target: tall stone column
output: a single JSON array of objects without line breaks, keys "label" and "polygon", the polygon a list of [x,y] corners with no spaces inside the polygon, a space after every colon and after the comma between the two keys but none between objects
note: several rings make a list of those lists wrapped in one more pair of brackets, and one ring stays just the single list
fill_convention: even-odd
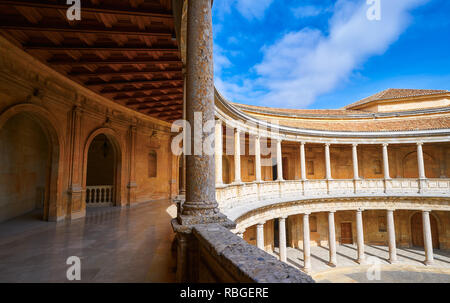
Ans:
[{"label": "tall stone column", "polygon": [[305,144],[306,143],[302,142],[300,144],[300,156],[301,174],[301,178],[302,180],[306,180],[307,179],[306,174],[306,167],[305,150]]},{"label": "tall stone column", "polygon": [[357,262],[361,264],[363,264],[365,261],[364,245],[363,226],[362,215],[362,211],[360,208],[356,213],[356,218],[357,238],[357,247],[358,257]]},{"label": "tall stone column", "polygon": [[307,273],[311,270],[310,249],[310,234],[309,217],[309,213],[305,213],[303,216],[303,241],[304,261],[304,269]]},{"label": "tall stone column", "polygon": [[177,234],[177,282],[194,282],[198,280],[198,254],[192,234],[192,229],[195,225],[202,224],[217,223],[227,228],[233,229],[236,225],[219,212],[218,206],[215,195],[215,159],[211,152],[203,150],[203,142],[209,142],[209,137],[214,135],[214,129],[201,127],[211,123],[215,117],[213,69],[213,41],[211,7],[211,0],[188,1],[187,20],[187,42],[186,49],[187,53],[186,74],[186,102],[185,112],[187,121],[193,129],[193,134],[190,139],[190,146],[194,148],[193,153],[186,155],[186,197],[181,211],[176,218],[171,221],[173,229]]},{"label": "tall stone column", "polygon": [[222,159],[223,149],[222,142],[223,138],[222,133],[222,124],[220,120],[216,120],[215,131],[215,165],[216,185],[218,185],[219,186],[223,184],[222,171]]},{"label": "tall stone column", "polygon": [[423,144],[422,142],[418,142],[417,145],[417,151],[418,167],[419,179],[426,179],[424,162],[423,151],[423,147],[422,149]]},{"label": "tall stone column", "polygon": [[391,263],[395,263],[397,262],[396,243],[395,229],[394,220],[394,210],[387,210],[387,226],[388,230],[389,250],[389,262]]},{"label": "tall stone column", "polygon": [[261,182],[262,179],[261,174],[261,162],[260,143],[260,138],[258,134],[256,137],[255,135],[255,166],[256,182]]},{"label": "tall stone column", "polygon": [[[193,155],[186,155],[186,201],[183,205],[182,214],[179,219],[179,224],[188,225],[224,221],[224,216],[219,214],[218,206],[215,196],[215,158],[204,151],[199,153],[195,150],[212,135],[213,130],[199,132],[200,124],[207,125],[206,123],[215,120],[213,68],[213,42],[211,4],[210,0],[188,1],[187,44],[186,105],[186,118],[193,129],[194,134],[191,138],[191,145],[194,149]],[[198,117],[200,112],[201,121],[197,121],[194,116]]]},{"label": "tall stone column", "polygon": [[285,262],[287,261],[286,242],[286,217],[280,217],[279,220],[279,245],[280,261]]},{"label": "tall stone column", "polygon": [[335,224],[334,215],[335,211],[330,211],[328,214],[328,232],[329,252],[329,265],[335,267],[337,264],[336,247],[335,228]]},{"label": "tall stone column", "polygon": [[235,174],[234,183],[241,183],[241,162],[240,153],[241,155],[240,146],[240,130],[236,129],[235,130],[234,150],[234,154]]},{"label": "tall stone column", "polygon": [[433,248],[432,239],[430,220],[430,211],[428,211],[424,210],[423,212],[422,210],[423,231],[424,242],[425,256],[425,262],[423,262],[427,265],[431,265],[434,264]]},{"label": "tall stone column", "polygon": [[388,144],[386,143],[385,142],[382,146],[383,161],[384,169],[384,177],[386,180],[390,179],[389,168],[388,148]]},{"label": "tall stone column", "polygon": [[[187,132],[183,132],[183,153],[181,154],[182,160],[182,165],[181,186],[180,195],[185,196],[186,194],[186,155],[185,157],[187,147],[186,140]],[[183,67],[183,77],[184,81],[183,88],[183,120],[186,121],[186,93],[187,89],[186,88],[187,78],[186,67]]]},{"label": "tall stone column", "polygon": [[282,159],[282,154],[281,143],[281,139],[277,139],[277,181],[283,181],[283,176]]},{"label": "tall stone column", "polygon": [[264,243],[264,223],[266,222],[262,222],[257,224],[257,247],[263,250],[265,250]]},{"label": "tall stone column", "polygon": [[331,169],[330,152],[330,144],[328,143],[326,144],[325,145],[325,162],[326,174],[326,178],[327,180],[331,180],[332,178]]},{"label": "tall stone column", "polygon": [[360,179],[359,176],[358,161],[357,148],[358,144],[353,144],[352,147],[352,151],[353,167],[353,171],[354,179],[356,180]]}]

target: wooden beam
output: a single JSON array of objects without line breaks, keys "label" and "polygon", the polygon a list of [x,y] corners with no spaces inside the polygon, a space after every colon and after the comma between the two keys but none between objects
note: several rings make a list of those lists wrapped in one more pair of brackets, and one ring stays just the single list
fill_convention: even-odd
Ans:
[{"label": "wooden beam", "polygon": [[126,46],[122,47],[112,46],[95,46],[73,45],[61,45],[39,44],[25,44],[23,47],[28,50],[38,50],[61,51],[109,51],[107,52],[116,51],[132,51],[159,52],[163,52],[178,53],[180,49],[176,48],[154,48],[143,45],[144,46]]},{"label": "wooden beam", "polygon": [[141,70],[135,69],[137,70],[129,70],[121,71],[123,70],[115,71],[98,71],[90,72],[92,71],[80,72],[71,72],[67,74],[70,76],[111,76],[132,75],[148,75],[159,76],[167,74],[169,75],[180,74],[182,73],[182,70],[180,69],[160,70],[156,71],[148,70]]},{"label": "wooden beam", "polygon": [[[159,12],[141,9],[142,8],[122,7],[117,7],[105,5],[103,2],[101,6],[95,6],[89,1],[82,1],[81,8],[82,12],[99,13],[105,14],[122,15],[131,15],[136,16],[157,18],[172,19],[173,17],[172,12]],[[37,0],[31,1],[20,1],[16,0],[12,1],[4,0],[0,0],[0,4],[4,5],[15,6],[56,9],[67,10],[70,6],[66,4],[66,0],[50,1]]]},{"label": "wooden beam", "polygon": [[161,36],[172,37],[174,33],[160,31],[138,30],[132,28],[116,27],[113,28],[99,27],[87,25],[83,25],[71,26],[67,24],[47,25],[43,24],[21,23],[9,21],[2,20],[4,21],[0,21],[0,29],[7,30],[33,31],[37,31],[42,32],[42,31],[53,32],[66,32],[88,34],[99,34],[122,35],[154,36]]},{"label": "wooden beam", "polygon": [[[128,98],[126,104],[127,106],[140,105],[146,104],[155,102],[154,101],[154,100],[159,101],[163,101],[167,100],[169,101],[174,99],[162,99],[164,100],[159,99],[159,100],[154,98],[158,98],[164,97],[169,98],[183,98],[183,94],[158,94],[160,95],[150,96],[138,97],[132,98]],[[141,98],[149,99],[153,99],[151,100],[137,101]],[[112,98],[115,100],[122,100],[125,98]]]},{"label": "wooden beam", "polygon": [[133,92],[149,92],[165,90],[170,90],[179,89],[181,92],[183,88],[183,86],[164,86],[166,87],[152,88],[134,88],[115,90],[114,91],[108,90],[103,90],[99,93],[106,94],[115,94]]},{"label": "wooden beam", "polygon": [[145,84],[153,84],[157,85],[162,84],[170,84],[170,83],[183,81],[183,79],[169,79],[165,80],[140,80],[124,81],[104,82],[98,82],[92,83],[94,82],[88,82],[84,83],[85,86],[92,87],[101,87],[107,85],[124,85]]},{"label": "wooden beam", "polygon": [[146,107],[138,108],[138,110],[142,110],[151,111],[151,110],[163,108],[175,106],[181,106],[183,104],[182,99],[180,104],[179,100],[177,103],[173,102],[168,104],[155,106],[151,107]]},{"label": "wooden beam", "polygon": [[55,59],[47,61],[49,64],[56,65],[86,65],[93,64],[98,65],[102,64],[115,65],[121,65],[144,64],[182,64],[181,60],[155,60],[151,58],[146,59],[107,59],[103,60],[99,59],[95,60],[90,59],[88,60],[71,60],[67,59],[61,60],[62,59],[55,60]]}]

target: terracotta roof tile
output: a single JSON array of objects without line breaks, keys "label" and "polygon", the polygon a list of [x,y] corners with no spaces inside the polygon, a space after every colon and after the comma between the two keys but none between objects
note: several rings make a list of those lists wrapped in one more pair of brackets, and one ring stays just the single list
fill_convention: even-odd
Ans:
[{"label": "terracotta roof tile", "polygon": [[445,90],[437,90],[415,89],[388,89],[383,91],[363,99],[346,106],[342,109],[346,110],[365,104],[375,101],[394,99],[401,98],[422,96],[438,94],[449,93],[449,91]]}]

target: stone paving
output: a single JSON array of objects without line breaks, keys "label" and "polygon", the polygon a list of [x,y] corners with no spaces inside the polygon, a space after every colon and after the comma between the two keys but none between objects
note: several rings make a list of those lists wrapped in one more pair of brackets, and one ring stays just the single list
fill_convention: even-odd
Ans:
[{"label": "stone paving", "polygon": [[174,234],[169,223],[176,214],[176,206],[167,201],[157,201],[139,205],[129,209],[124,209],[109,207],[105,208],[89,209],[86,218],[76,220],[69,222],[58,223],[41,221],[32,213],[0,224],[0,282],[67,282],[66,272],[69,267],[66,263],[68,256],[78,256],[81,260],[81,282],[174,282],[175,278],[174,270],[175,264],[171,249]]},{"label": "stone paving", "polygon": [[[365,245],[365,250],[366,260],[371,264],[364,265],[360,265],[355,261],[357,257],[357,249],[356,245],[337,245],[337,260],[338,264],[335,268],[328,266],[329,254],[328,247],[315,246],[311,248],[311,274],[316,281],[321,282],[372,282],[367,279],[367,271],[375,262],[379,262],[382,273],[382,279],[372,281],[376,282],[443,282],[450,283],[450,251],[438,250],[434,249],[434,257],[435,263],[431,266],[425,266],[423,262],[425,258],[425,254],[423,248],[397,248],[397,253],[398,261],[395,265],[388,262],[389,255],[387,246],[371,245]],[[288,263],[297,268],[303,269],[303,250],[289,247],[287,249]],[[276,248],[274,254],[278,256],[278,249]]]}]

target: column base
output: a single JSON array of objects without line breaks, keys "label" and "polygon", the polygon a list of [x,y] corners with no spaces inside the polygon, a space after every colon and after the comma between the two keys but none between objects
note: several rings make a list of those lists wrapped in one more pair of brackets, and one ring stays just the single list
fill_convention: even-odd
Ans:
[{"label": "column base", "polygon": [[361,265],[367,264],[366,263],[366,262],[365,258],[361,259],[357,259],[356,262]]},{"label": "column base", "polygon": [[400,262],[397,260],[389,260],[387,261],[391,264],[397,264]]},{"label": "column base", "polygon": [[328,262],[327,265],[331,267],[336,267],[337,266],[337,262],[333,262],[335,261],[331,262]]},{"label": "column base", "polygon": [[427,260],[423,262],[425,263],[424,264],[427,266],[435,265],[434,264],[434,260]]}]

